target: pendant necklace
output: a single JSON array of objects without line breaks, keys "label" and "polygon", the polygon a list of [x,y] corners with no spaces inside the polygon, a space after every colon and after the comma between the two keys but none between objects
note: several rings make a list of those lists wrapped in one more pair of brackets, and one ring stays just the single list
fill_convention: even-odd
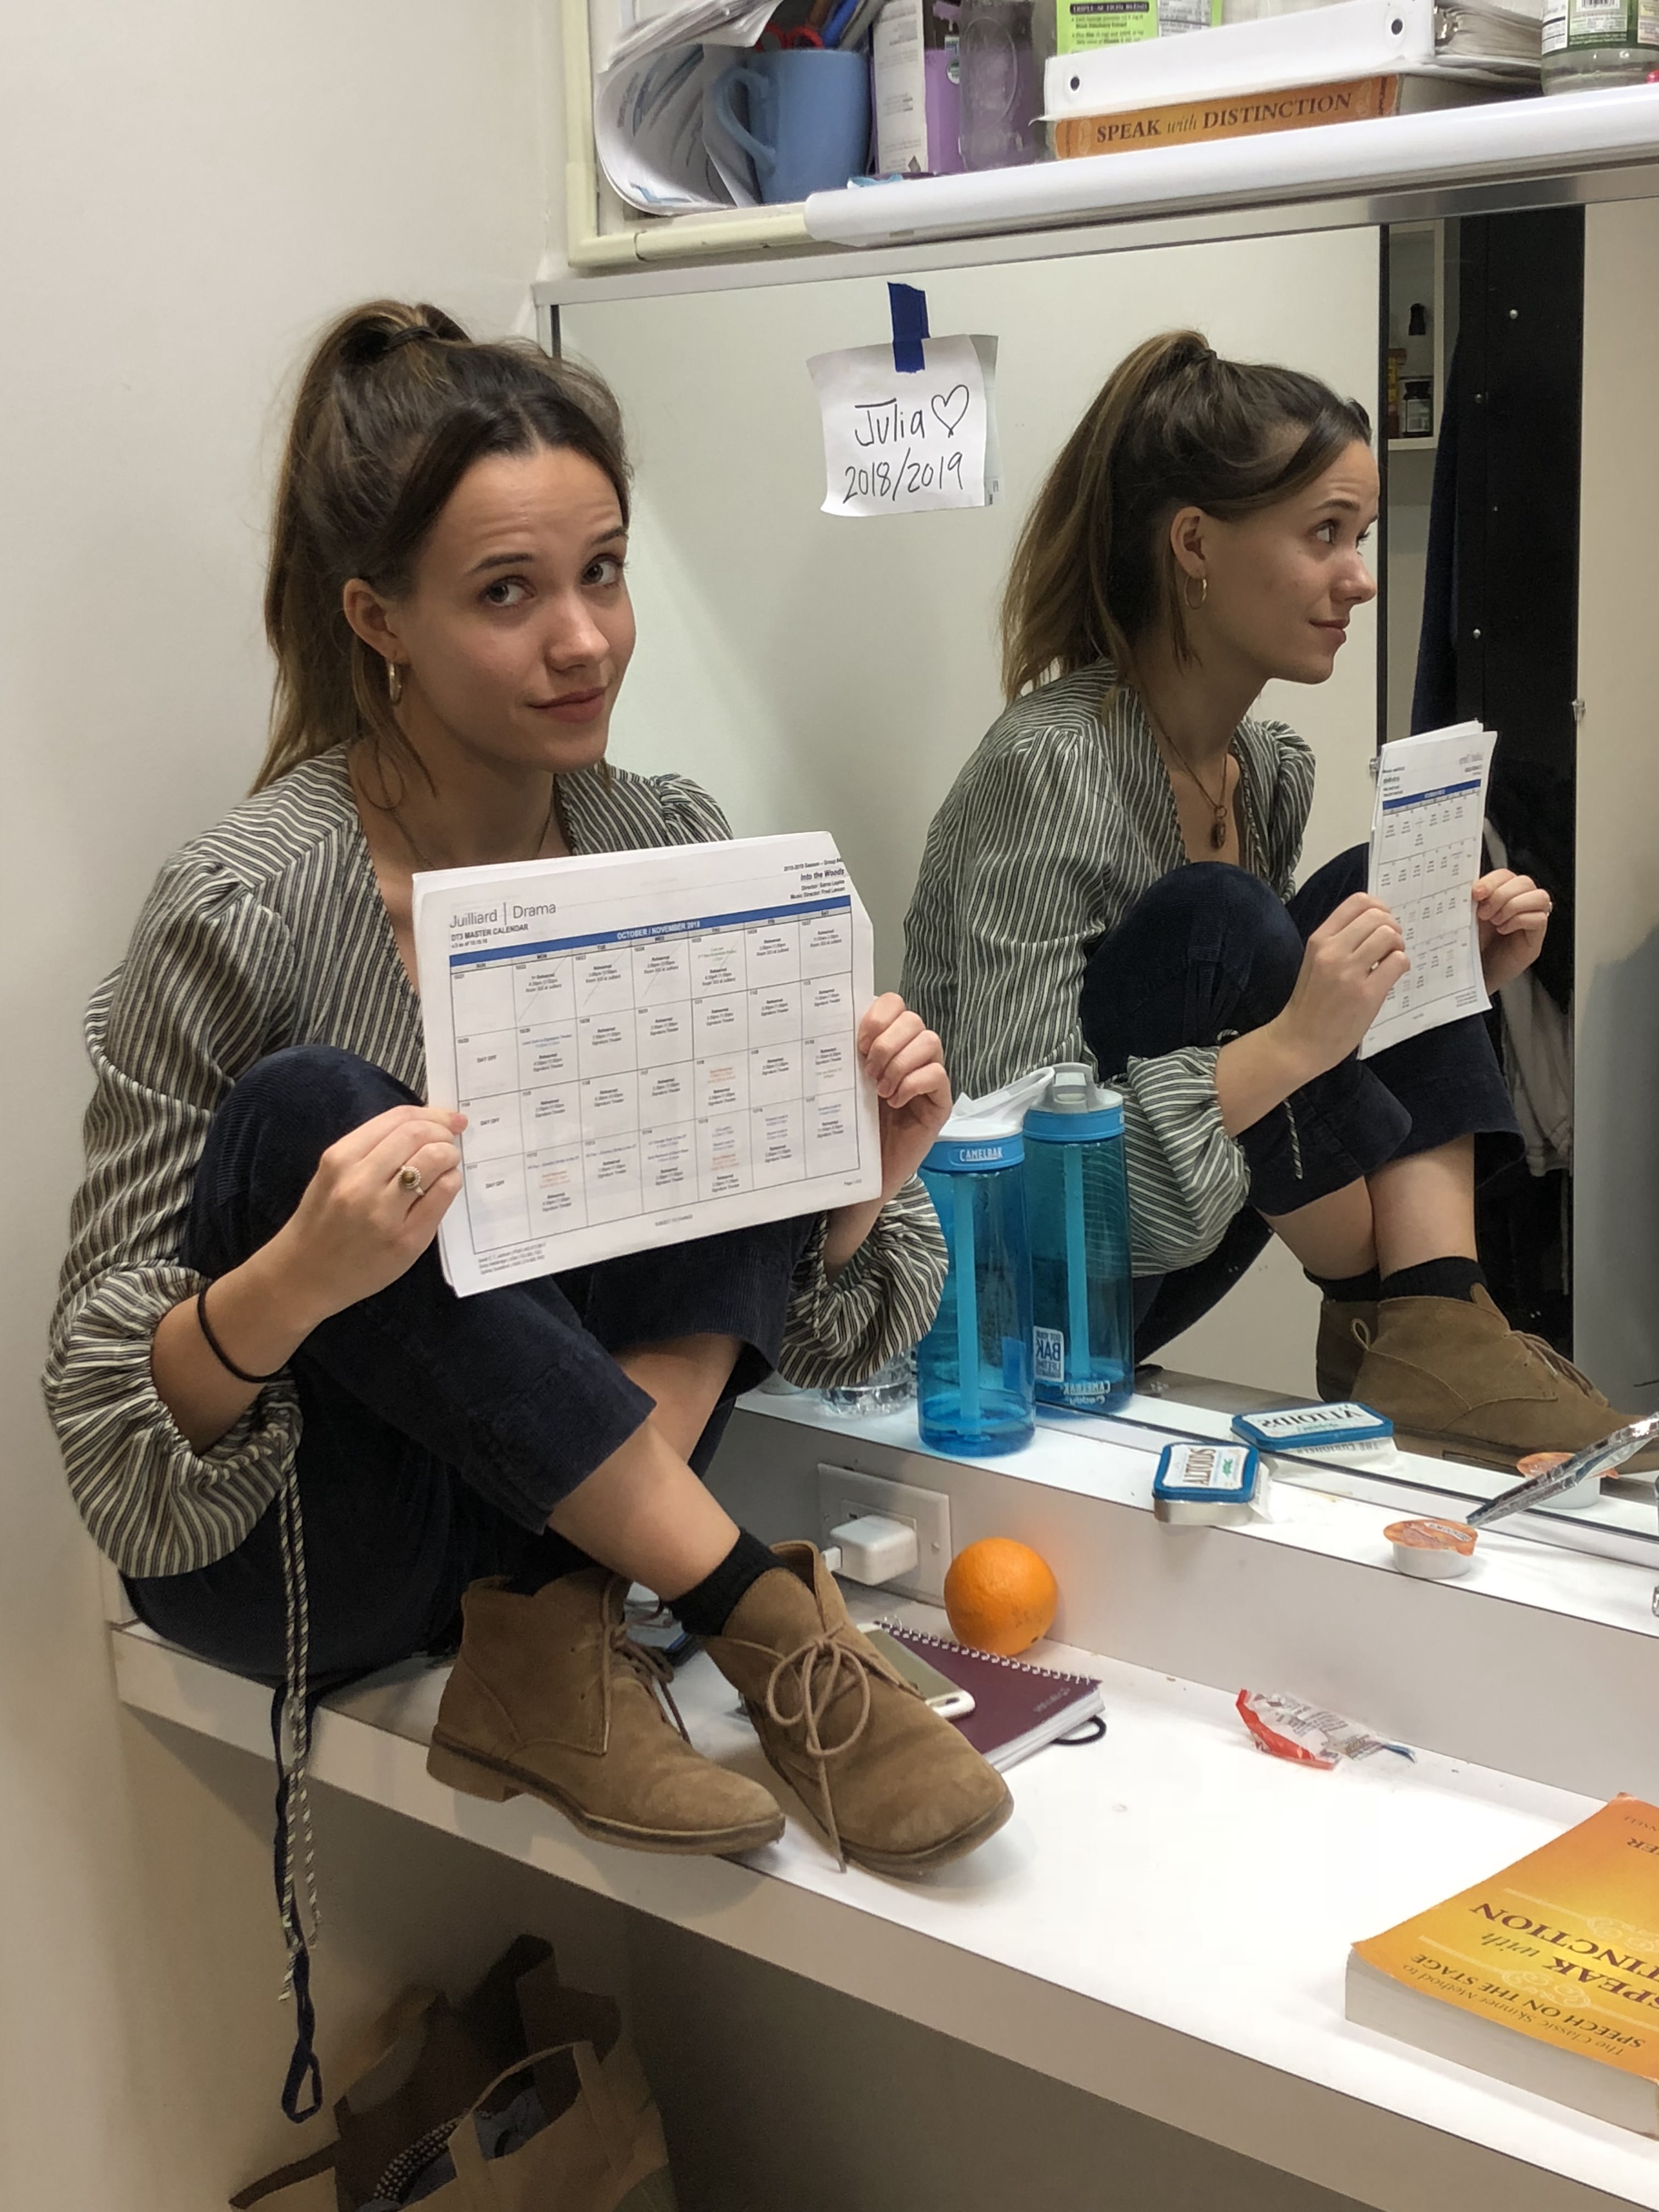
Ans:
[{"label": "pendant necklace", "polygon": [[1219,851],[1225,848],[1228,832],[1227,764],[1232,751],[1231,740],[1223,758],[1220,796],[1212,794],[1176,745],[1154,718],[1143,696],[1141,704],[1155,737],[1163,743],[1212,811],[1213,817],[1209,833],[1209,843],[1213,850]]},{"label": "pendant necklace", "polygon": [[[390,800],[378,803],[371,800],[377,809],[388,816],[418,867],[430,872],[436,866],[423,851],[404,820],[398,805]],[[538,857],[550,833],[559,816],[557,780],[552,778],[549,809],[529,859]]]}]

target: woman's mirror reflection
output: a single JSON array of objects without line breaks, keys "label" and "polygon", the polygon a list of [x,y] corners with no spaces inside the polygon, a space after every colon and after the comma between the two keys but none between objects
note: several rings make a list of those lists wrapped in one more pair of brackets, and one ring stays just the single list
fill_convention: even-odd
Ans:
[{"label": "woman's mirror reflection", "polygon": [[[1313,787],[1313,754],[1294,729],[1252,713],[1266,684],[1325,682],[1354,612],[1376,589],[1362,550],[1377,514],[1378,479],[1366,410],[1296,370],[1224,361],[1194,331],[1152,338],[1115,369],[1054,462],[1019,538],[1002,608],[1006,711],[967,763],[933,821],[907,926],[905,993],[941,1036],[956,1085],[977,1093],[1048,1060],[1086,1058],[1124,1091],[1139,1358],[1146,1358],[1212,1307],[1276,1235],[1322,1291],[1316,1376],[1322,1396],[1364,1401],[1419,1448],[1507,1468],[1528,1451],[1579,1449],[1623,1419],[1569,1362],[1507,1324],[1484,1284],[1474,1233],[1474,1139],[1519,1151],[1515,1114],[1486,1023],[1469,1016],[1358,1060],[1356,1048],[1407,962],[1394,915],[1366,889],[1367,848],[1356,847],[1295,881]],[[1486,980],[1496,988],[1537,957],[1551,902],[1528,877],[1498,868],[1474,887]]]}]

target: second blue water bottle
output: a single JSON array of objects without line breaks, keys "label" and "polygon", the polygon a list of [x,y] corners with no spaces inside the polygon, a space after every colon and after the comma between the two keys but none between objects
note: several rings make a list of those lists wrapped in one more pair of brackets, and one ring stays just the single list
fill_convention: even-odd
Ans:
[{"label": "second blue water bottle", "polygon": [[1100,1411],[1125,1401],[1133,1390],[1133,1292],[1121,1097],[1097,1085],[1081,1064],[1061,1064],[1054,1068],[1052,1083],[1024,1116],[1024,1171],[1032,1277],[1036,1392],[1039,1400],[1081,1411]]}]

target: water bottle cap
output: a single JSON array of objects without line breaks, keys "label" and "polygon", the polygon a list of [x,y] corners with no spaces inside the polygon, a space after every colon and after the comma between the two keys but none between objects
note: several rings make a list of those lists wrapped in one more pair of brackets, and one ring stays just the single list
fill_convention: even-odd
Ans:
[{"label": "water bottle cap", "polygon": [[1060,1063],[1054,1069],[1052,1080],[1046,1091],[1027,1111],[1024,1126],[1026,1135],[1041,1141],[1079,1142],[1105,1139],[1121,1135],[1123,1126],[1123,1103],[1121,1094],[1097,1083],[1083,1063]]},{"label": "water bottle cap", "polygon": [[1029,1105],[1048,1090],[1054,1070],[1045,1066],[981,1098],[959,1098],[923,1163],[925,1169],[943,1173],[980,1172],[1018,1164],[1024,1154],[1020,1131]]}]

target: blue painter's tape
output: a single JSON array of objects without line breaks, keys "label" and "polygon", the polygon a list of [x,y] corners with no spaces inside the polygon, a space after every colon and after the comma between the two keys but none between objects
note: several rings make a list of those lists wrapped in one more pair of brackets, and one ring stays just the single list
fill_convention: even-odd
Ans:
[{"label": "blue painter's tape", "polygon": [[896,283],[889,283],[895,369],[902,374],[923,372],[926,365],[923,343],[930,335],[925,293],[921,289]]}]

